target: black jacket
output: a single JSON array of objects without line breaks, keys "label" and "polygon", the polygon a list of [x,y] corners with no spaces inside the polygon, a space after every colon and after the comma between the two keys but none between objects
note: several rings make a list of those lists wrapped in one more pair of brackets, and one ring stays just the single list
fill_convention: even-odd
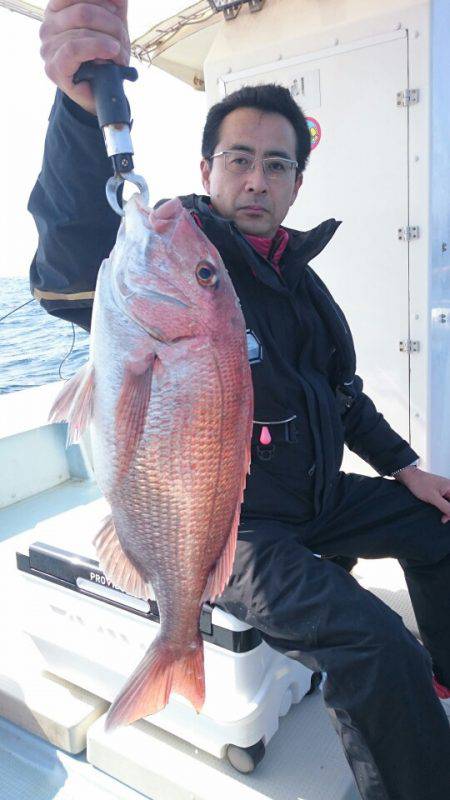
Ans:
[{"label": "black jacket", "polygon": [[[193,195],[181,198],[185,207],[197,214],[204,231],[220,252],[238,294],[246,323],[255,396],[255,422],[252,449],[252,465],[241,516],[271,516],[296,522],[322,513],[341,465],[344,442],[383,476],[414,461],[418,456],[400,436],[394,432],[363,391],[362,379],[355,374],[356,361],[351,334],[343,313],[308,262],[327,245],[340,223],[330,219],[308,232],[289,230],[289,241],[281,261],[282,277],[254,250],[233,223],[218,217],[204,198]],[[39,234],[39,245],[31,267],[31,291],[48,312],[89,329],[96,278],[100,264],[113,247],[120,219],[108,206],[105,196],[105,182],[112,172],[97,121],[58,91],[50,118],[42,170],[30,197],[29,208],[35,219]],[[259,444],[262,425],[268,426],[272,440],[269,446]]]}]

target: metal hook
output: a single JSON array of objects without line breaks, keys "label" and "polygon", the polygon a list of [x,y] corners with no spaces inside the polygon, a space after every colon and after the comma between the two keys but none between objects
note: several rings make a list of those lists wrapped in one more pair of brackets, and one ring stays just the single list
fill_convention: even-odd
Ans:
[{"label": "metal hook", "polygon": [[149,206],[149,192],[147,184],[143,177],[131,171],[124,174],[118,173],[108,179],[106,186],[106,193],[107,199],[112,209],[120,216],[124,216],[124,209],[119,205],[118,196],[118,191],[125,181],[129,181],[138,187],[140,192],[142,201],[145,206]]}]

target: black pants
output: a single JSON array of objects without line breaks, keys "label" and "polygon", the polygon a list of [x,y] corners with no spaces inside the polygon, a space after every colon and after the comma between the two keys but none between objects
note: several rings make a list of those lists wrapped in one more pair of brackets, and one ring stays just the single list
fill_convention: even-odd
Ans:
[{"label": "black pants", "polygon": [[[405,487],[393,480],[340,473],[336,482],[333,499],[327,511],[318,518],[297,526],[276,520],[256,519],[241,523],[232,579],[215,603],[260,631],[266,643],[315,670],[325,671],[324,700],[339,736],[363,800],[448,800],[450,796],[450,726],[432,686],[432,663],[441,682],[450,687],[450,522],[443,525],[438,509],[415,498]],[[396,557],[403,568],[424,646],[405,628],[401,618],[339,566],[314,554],[371,558]]]}]

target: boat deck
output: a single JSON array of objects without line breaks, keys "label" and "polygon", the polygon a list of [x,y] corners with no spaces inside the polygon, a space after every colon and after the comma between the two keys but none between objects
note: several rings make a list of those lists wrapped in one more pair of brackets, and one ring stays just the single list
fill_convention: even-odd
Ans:
[{"label": "boat deck", "polygon": [[[357,800],[358,795],[338,740],[326,713],[319,691],[295,705],[281,722],[279,730],[269,744],[265,757],[254,773],[247,776],[235,772],[228,764],[197,750],[192,746],[145,722],[115,732],[106,737],[102,729],[102,716],[92,724],[90,750],[97,768],[88,763],[85,751],[78,755],[69,754],[6,720],[0,720],[0,769],[2,776],[1,800],[37,800],[78,798],[86,791],[93,800],[102,800],[106,797],[131,800],[139,795],[125,784],[131,785],[153,800],[204,799],[234,796],[247,800]],[[70,480],[62,484],[0,511],[0,590],[3,609],[9,611],[4,616],[4,645],[0,659],[0,677],[14,681],[24,691],[24,701],[33,716],[35,693],[41,693],[40,706],[48,705],[50,717],[53,700],[49,676],[42,682],[43,664],[31,641],[20,630],[21,615],[27,612],[20,604],[20,579],[15,562],[15,553],[40,537],[45,520],[51,519],[53,530],[59,516],[66,525],[68,511],[87,511],[101,497],[94,482]],[[415,622],[401,571],[396,563],[389,559],[375,562],[360,561],[354,571],[355,577],[403,616],[407,624],[414,630]],[[0,690],[0,713],[5,715],[4,698]],[[72,687],[68,683],[64,690],[69,698]],[[48,699],[41,696],[46,685],[49,691]],[[64,548],[64,526],[61,527],[61,544]],[[30,730],[30,721],[22,719],[22,724]]]},{"label": "boat deck", "polygon": [[[102,726],[108,702],[45,672],[45,662],[30,638],[22,630],[22,620],[28,611],[19,572],[16,567],[16,553],[43,536],[47,526],[53,532],[60,527],[60,548],[69,534],[70,520],[88,520],[97,516],[103,501],[88,468],[83,468],[81,455],[72,453],[66,480],[59,461],[65,437],[55,437],[49,426],[36,438],[36,426],[45,426],[46,415],[35,412],[32,423],[16,422],[14,430],[0,430],[0,464],[3,473],[16,471],[13,483],[18,486],[20,471],[28,481],[26,462],[14,460],[23,449],[37,443],[43,472],[57,469],[59,483],[9,505],[5,498],[0,513],[0,600],[3,610],[3,645],[0,655],[0,800],[76,800],[85,795],[91,800],[132,800],[143,795],[156,800],[223,800],[233,796],[241,800],[356,800],[359,796],[339,742],[327,715],[320,690],[291,707],[268,746],[265,755],[255,772],[244,776],[225,763],[145,721],[105,734]],[[416,633],[415,622],[401,569],[394,560],[359,561],[352,574],[367,588],[402,615],[408,626]],[[35,393],[33,398],[43,398],[46,409],[58,386]]]}]

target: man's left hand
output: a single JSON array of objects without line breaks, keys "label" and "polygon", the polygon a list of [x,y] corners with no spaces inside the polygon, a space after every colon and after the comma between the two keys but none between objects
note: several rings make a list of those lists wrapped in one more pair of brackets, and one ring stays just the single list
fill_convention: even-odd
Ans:
[{"label": "man's left hand", "polygon": [[395,480],[403,484],[419,499],[437,507],[443,514],[441,521],[446,524],[450,519],[450,480],[446,478],[426,472],[418,468],[412,469],[405,468],[395,476]]}]

